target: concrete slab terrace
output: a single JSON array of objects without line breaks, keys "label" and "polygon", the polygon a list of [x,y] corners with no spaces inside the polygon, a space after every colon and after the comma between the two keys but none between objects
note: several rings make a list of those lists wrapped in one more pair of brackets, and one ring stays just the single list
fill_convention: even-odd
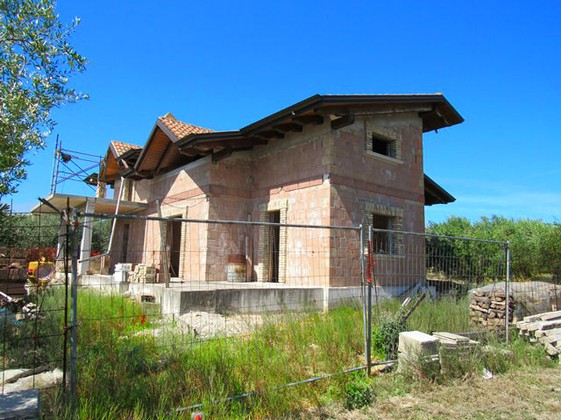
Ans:
[{"label": "concrete slab terrace", "polygon": [[[162,314],[179,316],[192,311],[201,311],[217,313],[253,313],[312,310],[325,310],[346,304],[361,304],[361,286],[350,287],[287,286],[281,283],[247,282],[182,282],[174,278],[169,287],[159,283],[147,284],[113,281],[113,277],[108,275],[80,275],[79,283],[81,287],[97,288],[110,292],[128,293],[139,300],[149,297],[161,305]],[[379,294],[388,297],[388,293],[380,290]]]}]

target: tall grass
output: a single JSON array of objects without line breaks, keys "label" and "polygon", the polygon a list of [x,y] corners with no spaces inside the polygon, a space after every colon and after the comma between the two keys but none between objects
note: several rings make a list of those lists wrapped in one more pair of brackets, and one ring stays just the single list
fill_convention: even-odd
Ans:
[{"label": "tall grass", "polygon": [[456,333],[473,331],[476,327],[470,322],[469,303],[469,298],[467,297],[460,299],[445,296],[434,300],[425,299],[413,313],[408,320],[407,327],[411,330],[417,330],[429,333],[439,331],[443,331]]},{"label": "tall grass", "polygon": [[[161,330],[156,334],[152,328],[162,322],[158,317],[145,313],[141,305],[120,296],[106,296],[81,290],[79,299],[78,380],[78,404],[76,415],[81,418],[95,418],[101,413],[111,413],[111,418],[166,418],[175,413],[178,408],[202,405],[207,415],[216,418],[263,417],[290,413],[301,408],[303,399],[314,406],[327,389],[327,384],[319,382],[309,386],[283,387],[298,380],[337,372],[364,364],[363,351],[362,314],[360,308],[346,307],[326,313],[289,313],[267,317],[261,327],[249,335],[235,337],[217,336],[210,339],[202,339],[191,334],[180,333],[172,328]],[[236,398],[245,393],[252,394],[247,398]],[[57,416],[65,417],[68,413],[58,411]]]},{"label": "tall grass", "polygon": [[[255,418],[290,417],[310,407],[319,407],[329,403],[331,399],[343,399],[350,408],[371,402],[374,396],[370,380],[359,374],[334,376],[328,381],[320,381],[298,386],[286,386],[303,379],[331,374],[364,364],[363,320],[361,308],[345,307],[325,313],[310,312],[277,314],[265,316],[263,325],[246,335],[231,337],[220,335],[205,339],[172,327],[173,323],[133,301],[120,295],[102,295],[82,290],[79,297],[78,358],[78,390],[76,411],[72,412],[53,398],[44,405],[50,407],[50,414],[58,418],[110,418],[115,419],[184,418],[186,412],[202,409],[208,418]],[[422,302],[409,319],[407,328],[428,332],[437,331],[457,332],[470,330],[466,301],[446,299]],[[481,361],[498,372],[520,364],[525,360],[540,360],[540,354],[527,350],[524,343],[513,343],[516,357],[508,359],[497,353],[486,353],[479,356]],[[396,313],[401,303],[394,301],[384,301],[377,309],[375,321]],[[50,305],[60,305],[54,292],[49,299]],[[396,386],[406,387],[398,384],[404,381],[395,376]],[[495,344],[500,348],[504,348],[500,342]]]}]

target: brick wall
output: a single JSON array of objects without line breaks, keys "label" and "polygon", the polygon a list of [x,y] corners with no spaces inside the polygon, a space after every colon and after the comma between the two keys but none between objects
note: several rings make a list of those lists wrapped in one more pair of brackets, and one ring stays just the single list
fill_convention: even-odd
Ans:
[{"label": "brick wall", "polygon": [[[157,215],[156,201],[161,203],[162,215],[187,217],[198,219],[270,221],[271,212],[279,211],[281,223],[317,225],[351,226],[369,222],[372,213],[387,214],[395,218],[392,228],[416,231],[424,230],[422,139],[422,120],[414,113],[401,113],[393,115],[366,115],[356,118],[353,124],[337,130],[331,129],[328,116],[324,124],[317,126],[305,126],[302,133],[289,133],[282,139],[271,139],[267,145],[257,146],[250,151],[238,152],[215,163],[208,157],[154,179],[136,182],[132,193],[135,198],[150,203],[148,215]],[[342,286],[360,284],[360,251],[357,236],[346,231],[311,230],[281,227],[279,235],[278,281],[289,284],[305,284]],[[248,262],[248,279],[267,282],[271,277],[270,231],[266,228],[242,228],[232,225],[188,225],[181,229],[182,256],[180,274],[186,280],[222,281],[226,279],[226,267],[230,257],[244,255]],[[142,226],[134,224],[135,243],[145,243],[141,258],[148,264],[161,265],[160,228],[155,224],[146,225],[142,235]],[[394,157],[382,156],[371,150],[371,137],[373,133],[394,141]]]}]

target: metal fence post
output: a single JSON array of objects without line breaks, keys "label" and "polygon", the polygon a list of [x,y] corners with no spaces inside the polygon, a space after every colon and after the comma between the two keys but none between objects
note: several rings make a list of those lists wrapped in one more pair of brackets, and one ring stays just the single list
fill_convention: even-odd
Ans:
[{"label": "metal fence post", "polygon": [[370,263],[371,259],[370,252],[372,252],[370,245],[372,242],[372,226],[369,226],[368,229],[368,255],[369,261],[368,268],[369,272],[367,275],[368,280],[366,285],[367,287],[367,350],[366,354],[367,364],[367,373],[370,377],[371,373],[371,367],[372,363],[371,352],[372,322],[372,275],[371,271],[373,268]]},{"label": "metal fence post", "polygon": [[506,301],[505,326],[506,344],[509,344],[510,320],[510,264],[511,263],[510,258],[510,241],[505,242],[506,254],[506,274],[505,289]]},{"label": "metal fence post", "polygon": [[[363,325],[364,341],[365,363],[367,367],[370,366],[370,332],[368,326],[368,314],[367,293],[365,293],[366,282],[365,269],[365,260],[366,256],[365,252],[364,233],[364,225],[361,225],[359,235],[360,233],[360,244],[361,266],[361,297],[363,309]],[[369,369],[367,369],[367,375],[369,375]]]},{"label": "metal fence post", "polygon": [[71,253],[72,263],[72,274],[71,278],[72,282],[71,289],[72,306],[71,329],[71,349],[70,374],[71,408],[75,408],[76,389],[77,379],[76,363],[77,353],[77,299],[78,267],[78,250],[79,246],[78,237],[78,226],[79,224],[77,212],[73,208],[72,221],[72,249]]}]

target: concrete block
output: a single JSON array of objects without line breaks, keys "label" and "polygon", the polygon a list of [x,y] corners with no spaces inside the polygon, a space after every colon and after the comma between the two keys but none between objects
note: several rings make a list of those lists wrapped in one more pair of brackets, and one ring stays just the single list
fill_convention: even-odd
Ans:
[{"label": "concrete block", "polygon": [[439,351],[439,342],[438,338],[432,336],[419,331],[408,331],[399,334],[398,357],[398,371],[423,371],[427,374],[431,375],[440,370]]},{"label": "concrete block", "polygon": [[418,331],[407,331],[399,334],[399,343],[398,350],[400,353],[429,355],[438,354],[439,346],[439,339],[428,334]]},{"label": "concrete block", "polygon": [[36,389],[13,392],[3,394],[0,399],[0,420],[11,419],[41,419],[40,395],[38,389]]}]

